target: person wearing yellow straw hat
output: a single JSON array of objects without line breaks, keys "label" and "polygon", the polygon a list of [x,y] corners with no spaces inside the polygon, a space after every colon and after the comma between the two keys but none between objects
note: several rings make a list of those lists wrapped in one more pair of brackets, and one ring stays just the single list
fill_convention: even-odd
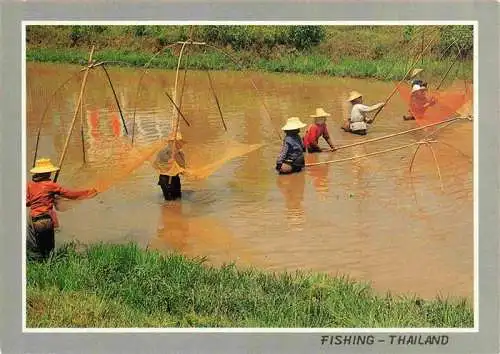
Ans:
[{"label": "person wearing yellow straw hat", "polygon": [[[159,173],[158,185],[161,187],[164,199],[169,201],[179,199],[182,197],[180,174],[183,172],[186,166],[184,153],[182,149],[185,143],[185,142],[180,132],[177,132],[177,134],[171,133],[167,139],[168,143],[163,149],[159,151],[153,164],[153,166]],[[172,151],[175,151],[175,156],[172,158]]]},{"label": "person wearing yellow straw hat", "polygon": [[326,122],[326,118],[330,116],[330,114],[324,111],[323,108],[317,108],[315,114],[309,116],[314,119],[314,124],[310,125],[306,131],[303,141],[306,149],[308,153],[312,153],[326,151],[320,148],[318,144],[320,137],[323,137],[330,147],[330,151],[335,151],[336,149],[331,141],[327,127]]},{"label": "person wearing yellow straw hat", "polygon": [[359,92],[355,91],[351,91],[348,100],[352,105],[351,113],[346,125],[341,128],[347,132],[359,135],[366,135],[367,131],[367,124],[371,124],[371,120],[367,117],[367,113],[372,112],[382,107],[386,103],[381,102],[371,106],[364,105],[362,96]]},{"label": "person wearing yellow straw hat", "polygon": [[276,162],[276,170],[281,174],[287,174],[301,171],[305,165],[304,153],[305,149],[303,142],[299,134],[301,128],[303,128],[307,125],[300,121],[299,117],[288,118],[287,122],[281,129],[285,131],[285,135],[281,151]]},{"label": "person wearing yellow straw hat", "polygon": [[51,163],[50,159],[42,158],[35,161],[35,166],[30,171],[33,180],[27,183],[26,206],[30,208],[27,238],[26,245],[27,258],[33,260],[39,260],[46,259],[55,248],[54,221],[54,205],[56,198],[60,197],[70,199],[85,199],[94,197],[98,193],[96,189],[81,190],[77,191],[64,188],[55,182],[51,181],[51,173],[60,170]]},{"label": "person wearing yellow straw hat", "polygon": [[419,68],[416,68],[412,70],[409,77],[411,81],[410,84],[413,88],[414,85],[420,85],[424,84],[424,82],[423,80],[418,78],[418,76],[422,71],[423,73],[423,69]]}]

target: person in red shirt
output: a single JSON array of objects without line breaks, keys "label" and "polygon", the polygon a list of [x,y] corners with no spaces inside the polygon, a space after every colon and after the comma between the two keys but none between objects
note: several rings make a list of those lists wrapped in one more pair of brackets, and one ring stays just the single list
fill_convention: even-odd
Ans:
[{"label": "person in red shirt", "polygon": [[31,260],[35,260],[46,259],[54,249],[55,245],[54,227],[57,222],[53,217],[55,213],[54,208],[55,199],[60,197],[70,199],[82,199],[91,198],[97,195],[97,190],[93,189],[88,190],[76,191],[70,190],[62,187],[57,183],[51,181],[51,173],[60,169],[51,163],[50,159],[39,159],[30,171],[33,174],[32,179],[27,185],[26,206],[30,208],[26,246],[27,257]]},{"label": "person in red shirt", "polygon": [[304,145],[308,153],[313,153],[317,152],[328,151],[325,149],[321,149],[318,144],[320,137],[323,137],[330,147],[330,151],[335,151],[336,149],[331,141],[328,130],[326,124],[326,118],[331,115],[322,109],[324,108],[316,108],[316,114],[309,116],[315,119],[314,124],[310,125],[306,131],[303,139]]}]

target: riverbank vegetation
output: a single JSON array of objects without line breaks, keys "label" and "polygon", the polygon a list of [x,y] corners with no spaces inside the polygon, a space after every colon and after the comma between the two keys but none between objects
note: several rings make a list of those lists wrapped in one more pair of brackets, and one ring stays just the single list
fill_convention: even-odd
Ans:
[{"label": "riverbank vegetation", "polygon": [[208,265],[205,259],[189,259],[177,254],[162,255],[154,251],[140,249],[134,244],[123,245],[95,244],[78,250],[71,243],[60,248],[48,262],[27,264],[27,327],[288,327],[473,327],[473,311],[469,299],[443,299],[424,300],[413,296],[403,297],[377,294],[367,285],[340,276],[334,277],[322,274],[296,273],[272,273],[246,268],[240,268],[233,264],[217,267]]},{"label": "riverbank vegetation", "polygon": [[[275,72],[289,72],[365,78],[371,77],[383,80],[397,80],[402,78],[409,67],[424,52],[419,64],[426,69],[427,78],[443,76],[453,62],[457,62],[449,78],[472,80],[473,41],[472,26],[237,26],[233,25],[223,26],[40,26],[27,26],[27,61],[70,63],[85,63],[90,47],[96,45],[95,59],[99,61],[121,61],[113,64],[140,67],[148,63],[154,54],[171,44],[191,38],[218,47],[188,46],[182,65],[191,69],[234,70],[242,69]],[[150,63],[151,68],[176,69],[180,44],[169,50],[165,50]]]}]

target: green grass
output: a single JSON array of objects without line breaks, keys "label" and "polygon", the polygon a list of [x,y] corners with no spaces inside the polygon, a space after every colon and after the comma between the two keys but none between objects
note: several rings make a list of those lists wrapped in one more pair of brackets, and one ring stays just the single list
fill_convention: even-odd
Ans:
[{"label": "green grass", "polygon": [[[238,60],[237,64],[220,52],[212,48],[193,46],[186,47],[183,64],[193,69],[236,70],[241,67],[255,71],[282,72],[362,78],[375,78],[381,80],[400,80],[421,49],[423,27],[415,27],[411,37],[405,36],[408,26],[321,26],[324,35],[317,38],[319,42],[314,42],[315,34],[308,30],[293,31],[294,26],[194,26],[194,38],[221,48]],[[74,63],[86,62],[91,45],[95,45],[95,59],[100,60],[113,60],[122,61],[134,67],[142,67],[159,51],[169,44],[186,39],[189,32],[189,26],[29,26],[27,33],[27,61]],[[445,31],[424,56],[424,63],[420,64],[425,70],[425,80],[442,78],[456,55],[452,52],[441,53],[448,38]],[[174,52],[168,48],[151,63],[152,68],[176,69],[179,47]],[[450,71],[449,79],[472,80],[472,59],[470,55],[461,59],[455,66],[463,69]],[[440,31],[435,25],[425,29],[427,40]],[[309,43],[304,49],[299,43]],[[472,42],[467,36],[464,43]]]},{"label": "green grass", "polygon": [[271,273],[228,265],[217,267],[208,266],[203,259],[189,259],[177,254],[162,255],[156,252],[141,250],[135,244],[121,245],[95,244],[79,252],[71,244],[61,248],[49,262],[27,264],[27,327],[315,327],[473,327],[473,311],[468,299],[445,299],[421,300],[414,296],[398,297],[377,295],[367,284],[352,281],[345,277],[332,277],[322,274],[296,273]]},{"label": "green grass", "polygon": [[[290,55],[281,57],[277,59],[258,59],[244,63],[235,63],[225,55],[215,52],[204,54],[195,54],[188,56],[187,62],[182,63],[182,69],[186,64],[190,69],[201,70],[237,70],[241,68],[254,71],[280,72],[362,78],[373,78],[381,80],[397,80],[404,76],[407,70],[407,64],[399,59],[377,59],[379,60],[347,58],[334,62],[328,57],[323,55]],[[153,68],[176,70],[178,58],[167,52],[153,59],[151,54],[107,49],[97,53],[95,57],[97,61],[120,61],[111,65],[128,66],[140,68],[147,64]],[[47,48],[36,48],[27,51],[27,61],[79,64],[85,62],[85,58],[89,53],[80,49],[58,50]],[[429,61],[425,63],[427,77],[440,78],[450,65],[452,61]],[[464,71],[459,72],[458,75],[449,75],[450,78],[471,80],[472,76],[472,66],[466,66]]]}]

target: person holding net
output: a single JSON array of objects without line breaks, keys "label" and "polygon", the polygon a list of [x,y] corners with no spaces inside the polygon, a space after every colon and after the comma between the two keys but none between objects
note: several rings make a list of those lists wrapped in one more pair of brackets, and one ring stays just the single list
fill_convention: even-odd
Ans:
[{"label": "person holding net", "polygon": [[186,166],[185,161],[185,156],[182,148],[185,142],[180,132],[175,135],[172,133],[167,139],[167,144],[163,149],[159,151],[153,164],[154,168],[159,172],[159,176],[158,185],[161,187],[164,198],[168,201],[179,199],[182,197],[180,174],[183,172]]},{"label": "person holding net", "polygon": [[305,148],[302,140],[299,134],[300,133],[300,129],[306,126],[298,117],[292,117],[287,120],[287,123],[282,128],[286,135],[284,139],[281,151],[276,162],[276,170],[281,174],[287,174],[299,172],[304,168],[305,164],[304,154]]},{"label": "person holding net", "polygon": [[27,259],[32,260],[42,260],[47,259],[55,247],[55,226],[56,222],[54,207],[57,198],[78,199],[85,199],[94,197],[98,193],[96,189],[92,189],[77,191],[66,189],[51,180],[51,173],[60,170],[51,163],[50,159],[41,158],[36,161],[35,167],[31,169],[32,179],[27,185],[26,206],[30,208],[26,246]]},{"label": "person holding net", "polygon": [[330,114],[324,111],[323,108],[317,108],[315,114],[309,116],[314,119],[314,124],[310,125],[307,130],[304,136],[303,142],[306,149],[308,153],[314,153],[318,152],[327,151],[326,149],[321,149],[318,144],[320,137],[323,137],[330,147],[330,151],[335,151],[336,149],[331,140],[329,134],[326,123],[326,118],[330,116]]},{"label": "person holding net", "polygon": [[376,110],[384,106],[385,105],[384,101],[371,106],[364,105],[362,95],[358,92],[352,90],[347,101],[352,103],[352,107],[350,117],[345,123],[342,128],[344,131],[359,135],[367,135],[367,124],[371,124],[372,120],[368,118],[367,114]]},{"label": "person holding net", "polygon": [[423,82],[420,84],[414,84],[411,91],[410,100],[409,115],[402,116],[404,120],[414,120],[423,118],[427,109],[436,103],[436,99],[427,97],[427,83]]}]

